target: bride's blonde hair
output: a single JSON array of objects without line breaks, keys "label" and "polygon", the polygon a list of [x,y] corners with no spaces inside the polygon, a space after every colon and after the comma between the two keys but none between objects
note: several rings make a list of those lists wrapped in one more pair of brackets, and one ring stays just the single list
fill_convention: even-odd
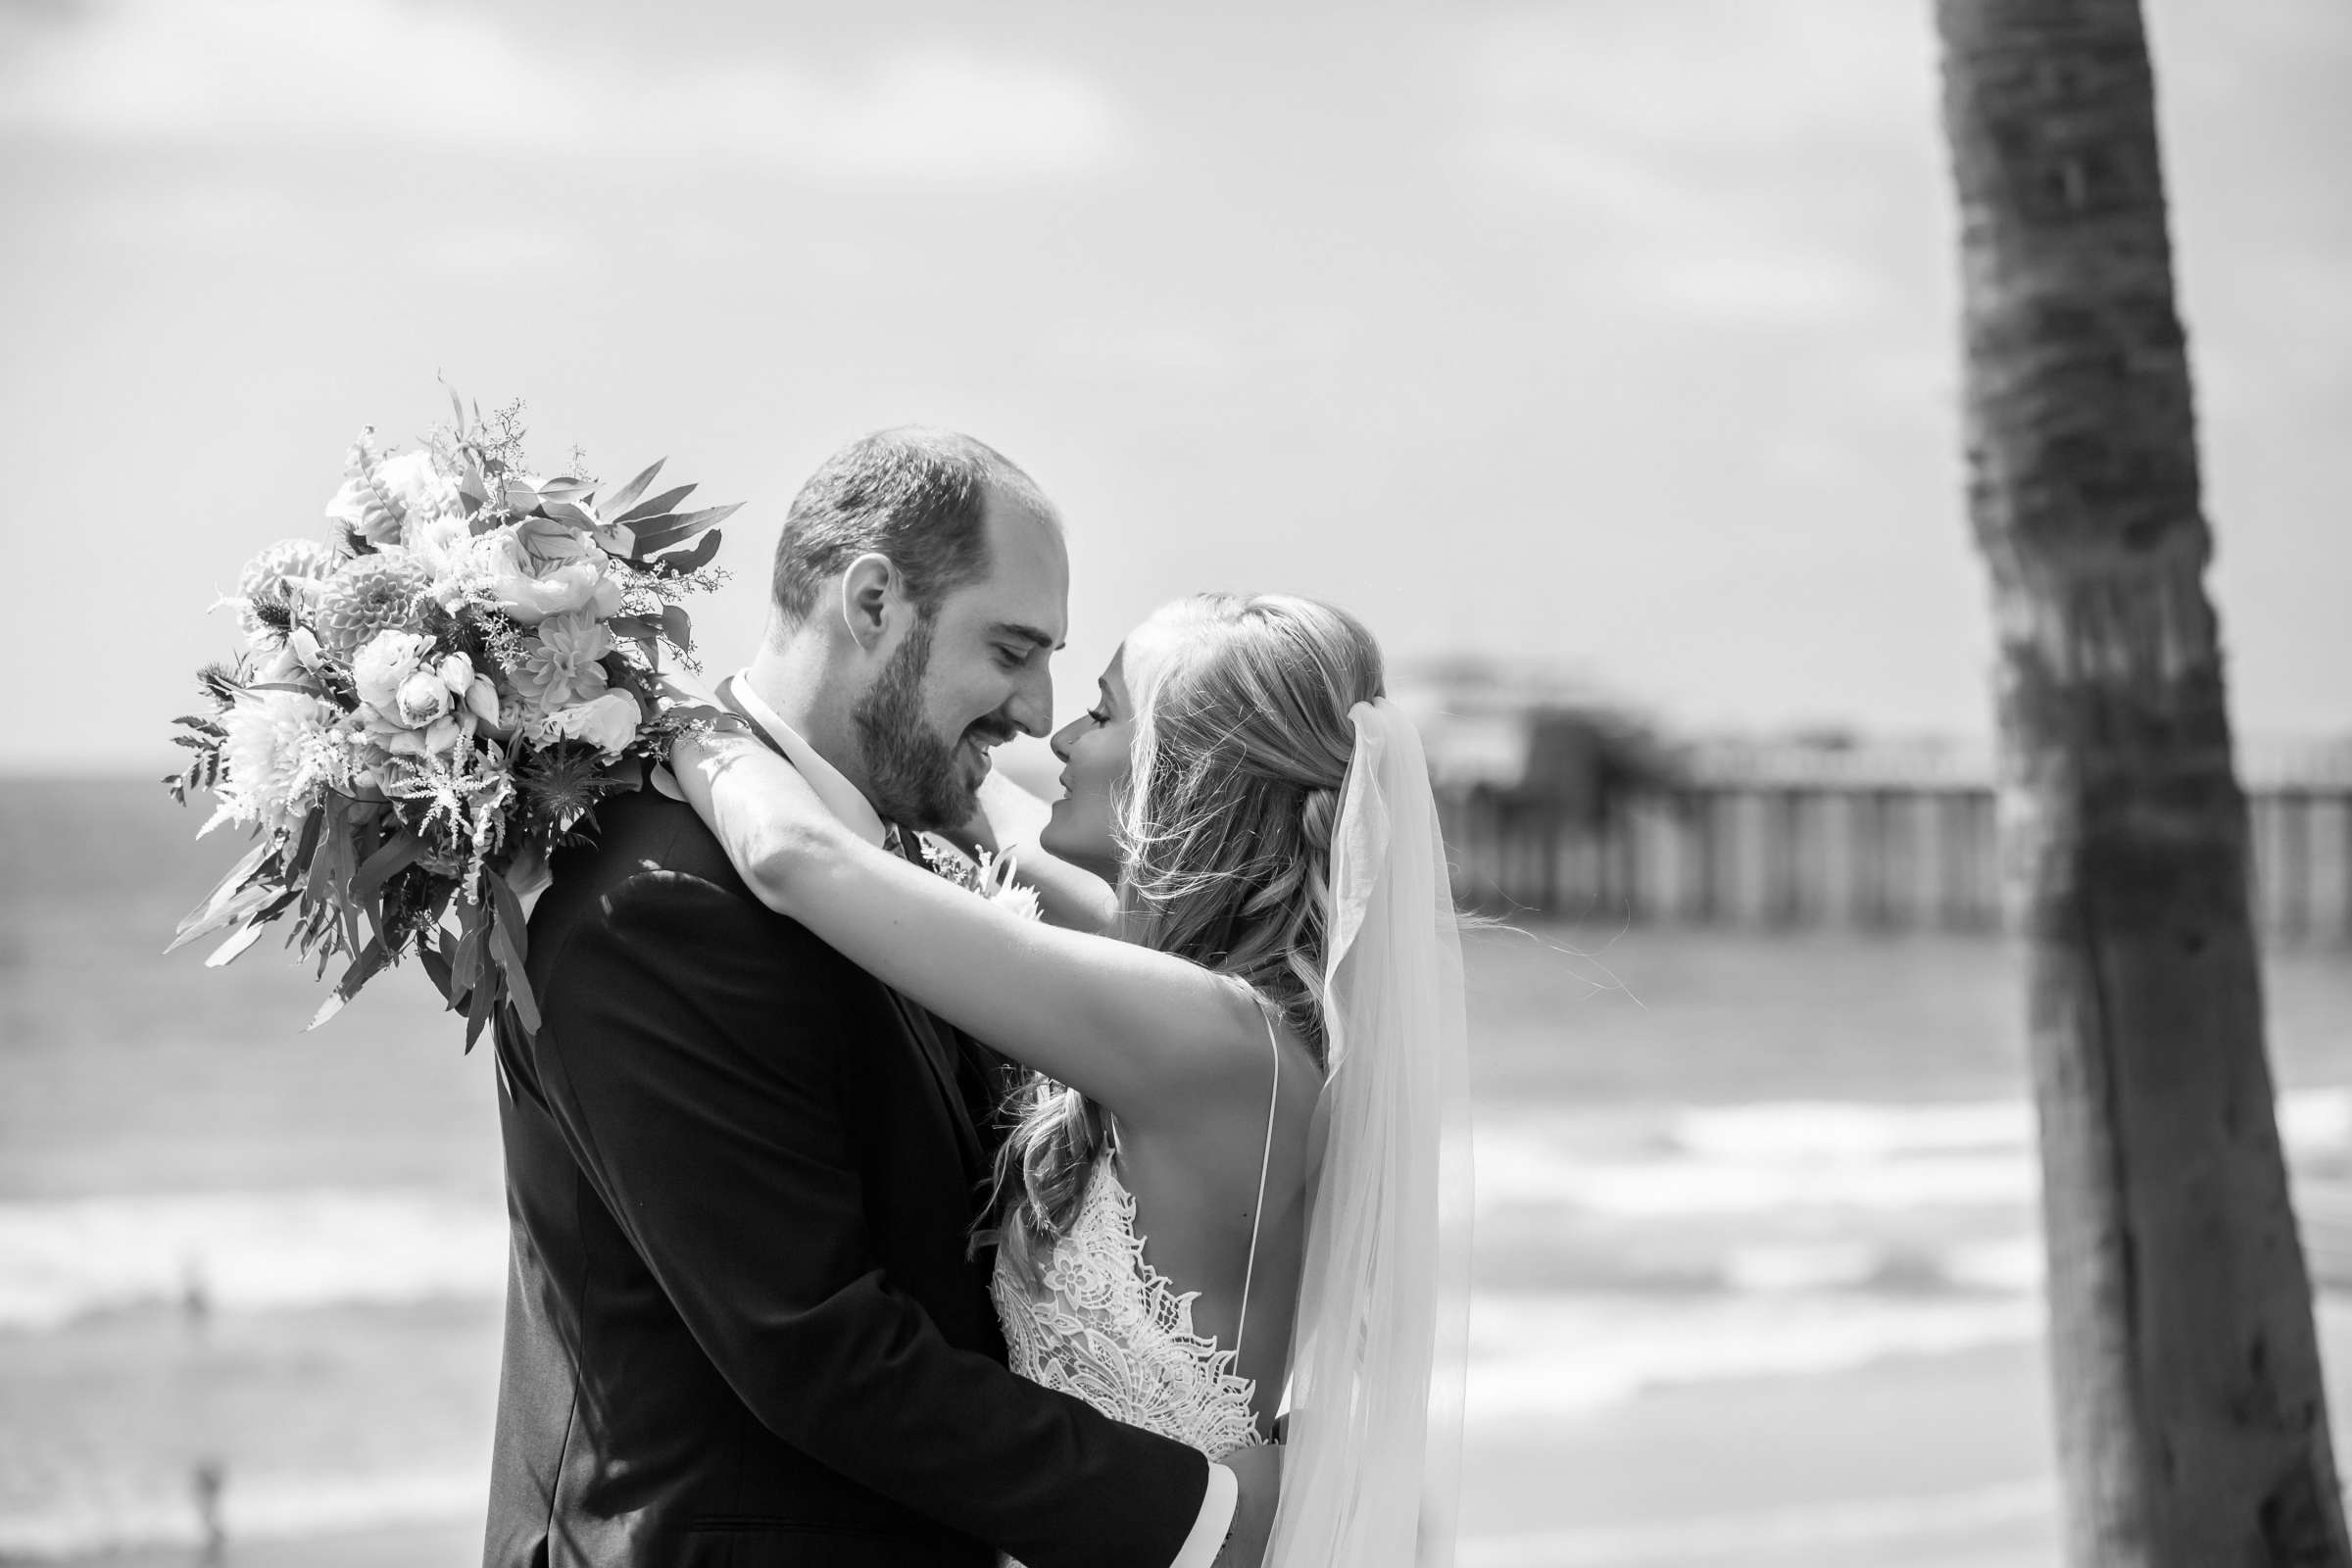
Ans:
[{"label": "bride's blonde hair", "polygon": [[[1162,640],[1136,703],[1130,777],[1113,810],[1122,866],[1120,892],[1130,939],[1238,979],[1323,1058],[1323,964],[1331,840],[1354,742],[1351,709],[1384,694],[1381,653],[1366,627],[1342,610],[1298,596],[1206,594],[1168,605],[1148,622]],[[1033,1286],[1040,1280],[1043,1251],[1072,1224],[1106,1133],[1100,1107],[1076,1092],[1036,1074],[1012,1094],[1005,1109],[1013,1124],[995,1163],[991,1229],[980,1231]]]}]

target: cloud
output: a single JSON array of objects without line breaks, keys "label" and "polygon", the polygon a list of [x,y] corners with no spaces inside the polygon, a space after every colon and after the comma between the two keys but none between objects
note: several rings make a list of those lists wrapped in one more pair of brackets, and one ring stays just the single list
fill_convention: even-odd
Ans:
[{"label": "cloud", "polygon": [[1899,291],[1889,269],[1907,264],[1882,243],[1891,220],[1934,211],[1943,198],[1935,124],[1933,39],[1926,12],[1878,0],[1807,0],[1803,5],[1758,5],[1749,0],[1682,0],[1674,6],[1593,5],[1491,12],[1469,31],[1461,58],[1461,156],[1493,204],[1580,220],[1580,282],[1636,311],[1711,325],[1815,325],[1878,318]]},{"label": "cloud", "polygon": [[711,62],[689,68],[654,64],[568,33],[543,47],[513,32],[494,13],[375,0],[102,0],[86,9],[16,22],[0,64],[0,124],[80,139],[391,142],[527,156],[699,156],[771,165],[807,175],[866,180],[988,181],[1091,172],[1115,161],[1122,145],[1119,115],[1095,85],[1042,63],[933,48],[889,56],[857,73],[773,57]]}]

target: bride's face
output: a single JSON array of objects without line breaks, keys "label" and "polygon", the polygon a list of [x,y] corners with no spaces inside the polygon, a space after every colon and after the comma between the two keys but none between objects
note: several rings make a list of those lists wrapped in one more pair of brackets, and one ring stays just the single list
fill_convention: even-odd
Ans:
[{"label": "bride's face", "polygon": [[1137,716],[1132,693],[1145,687],[1145,662],[1154,656],[1156,642],[1149,622],[1130,635],[1098,680],[1097,706],[1054,734],[1050,746],[1063,764],[1063,796],[1054,804],[1039,844],[1049,853],[1115,882],[1119,857],[1113,823],[1114,800],[1131,771],[1131,745]]}]

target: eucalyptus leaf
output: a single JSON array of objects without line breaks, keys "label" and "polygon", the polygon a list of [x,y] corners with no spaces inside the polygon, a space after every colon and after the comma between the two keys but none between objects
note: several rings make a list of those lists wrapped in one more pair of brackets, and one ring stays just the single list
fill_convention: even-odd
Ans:
[{"label": "eucalyptus leaf", "polygon": [[714,527],[709,531],[690,549],[662,556],[646,564],[682,576],[709,564],[717,554],[723,537],[722,532]]},{"label": "eucalyptus leaf", "polygon": [[217,916],[269,853],[270,844],[265,840],[246,853],[220,880],[207,899],[179,922],[176,931],[179,940],[172,944],[174,949],[194,934],[218,928]]},{"label": "eucalyptus leaf", "polygon": [[542,1020],[533,998],[523,960],[508,938],[507,925],[502,921],[492,930],[493,951],[505,980],[505,1000],[514,1009],[517,1020],[526,1035],[536,1035]]},{"label": "eucalyptus leaf", "polygon": [[487,912],[484,906],[478,903],[460,905],[460,929],[451,957],[454,983],[460,992],[470,992],[482,981],[485,961],[483,923]]},{"label": "eucalyptus leaf", "polygon": [[205,961],[206,968],[219,968],[226,966],[256,944],[267,928],[265,921],[257,920],[250,921],[208,956]]},{"label": "eucalyptus leaf", "polygon": [[715,525],[741,509],[741,503],[680,514],[640,524],[637,543],[640,557],[671,548]]},{"label": "eucalyptus leaf", "polygon": [[350,884],[349,896],[352,901],[363,906],[369,904],[390,879],[422,857],[426,848],[422,840],[405,826],[366,858]]},{"label": "eucalyptus leaf", "polygon": [[336,985],[332,994],[307,1027],[314,1030],[330,1018],[363,988],[369,979],[384,967],[390,956],[387,947],[381,940],[374,940],[362,950]]},{"label": "eucalyptus leaf", "polygon": [[287,859],[286,866],[290,876],[304,876],[313,862],[325,820],[324,809],[315,808],[306,817],[303,828],[297,839],[294,852]]},{"label": "eucalyptus leaf", "polygon": [[643,519],[666,514],[698,487],[694,484],[688,484],[665,492],[650,501],[643,502],[629,511],[611,518],[613,522],[635,526]]},{"label": "eucalyptus leaf", "polygon": [[276,890],[266,882],[239,889],[207,917],[184,928],[165,952],[172,952],[190,943],[227,928],[255,915],[263,906],[270,902]]},{"label": "eucalyptus leaf", "polygon": [[493,1014],[498,999],[498,986],[486,975],[472,987],[468,998],[466,1051],[469,1053],[485,1024]]},{"label": "eucalyptus leaf", "polygon": [[503,933],[516,962],[520,962],[527,956],[528,945],[526,917],[514,887],[504,875],[492,874],[483,879],[490,896],[495,918],[491,922],[493,936]]},{"label": "eucalyptus leaf", "polygon": [[526,1035],[535,1035],[541,1022],[526,971],[527,942],[526,920],[515,893],[505,877],[495,875],[484,878],[495,909],[490,929],[491,950],[507,981],[507,1000]]},{"label": "eucalyptus leaf", "polygon": [[455,1004],[452,985],[452,971],[448,960],[432,944],[420,942],[417,947],[416,956],[420,964],[446,1003]]},{"label": "eucalyptus leaf", "polygon": [[598,509],[600,513],[614,516],[635,504],[663,466],[667,459],[657,461],[610,496],[599,498]]}]

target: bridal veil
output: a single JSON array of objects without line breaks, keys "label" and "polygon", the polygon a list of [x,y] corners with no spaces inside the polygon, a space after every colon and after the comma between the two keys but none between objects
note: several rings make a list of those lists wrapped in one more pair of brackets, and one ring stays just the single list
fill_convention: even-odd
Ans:
[{"label": "bridal veil", "polygon": [[1325,979],[1329,1073],[1314,1124],[1317,1163],[1294,1341],[1283,1485],[1265,1563],[1271,1568],[1451,1568],[1460,1469],[1460,1414],[1467,1329],[1471,1178],[1462,958],[1435,804],[1420,739],[1411,724],[1385,699],[1353,708],[1354,749],[1334,832]]}]

